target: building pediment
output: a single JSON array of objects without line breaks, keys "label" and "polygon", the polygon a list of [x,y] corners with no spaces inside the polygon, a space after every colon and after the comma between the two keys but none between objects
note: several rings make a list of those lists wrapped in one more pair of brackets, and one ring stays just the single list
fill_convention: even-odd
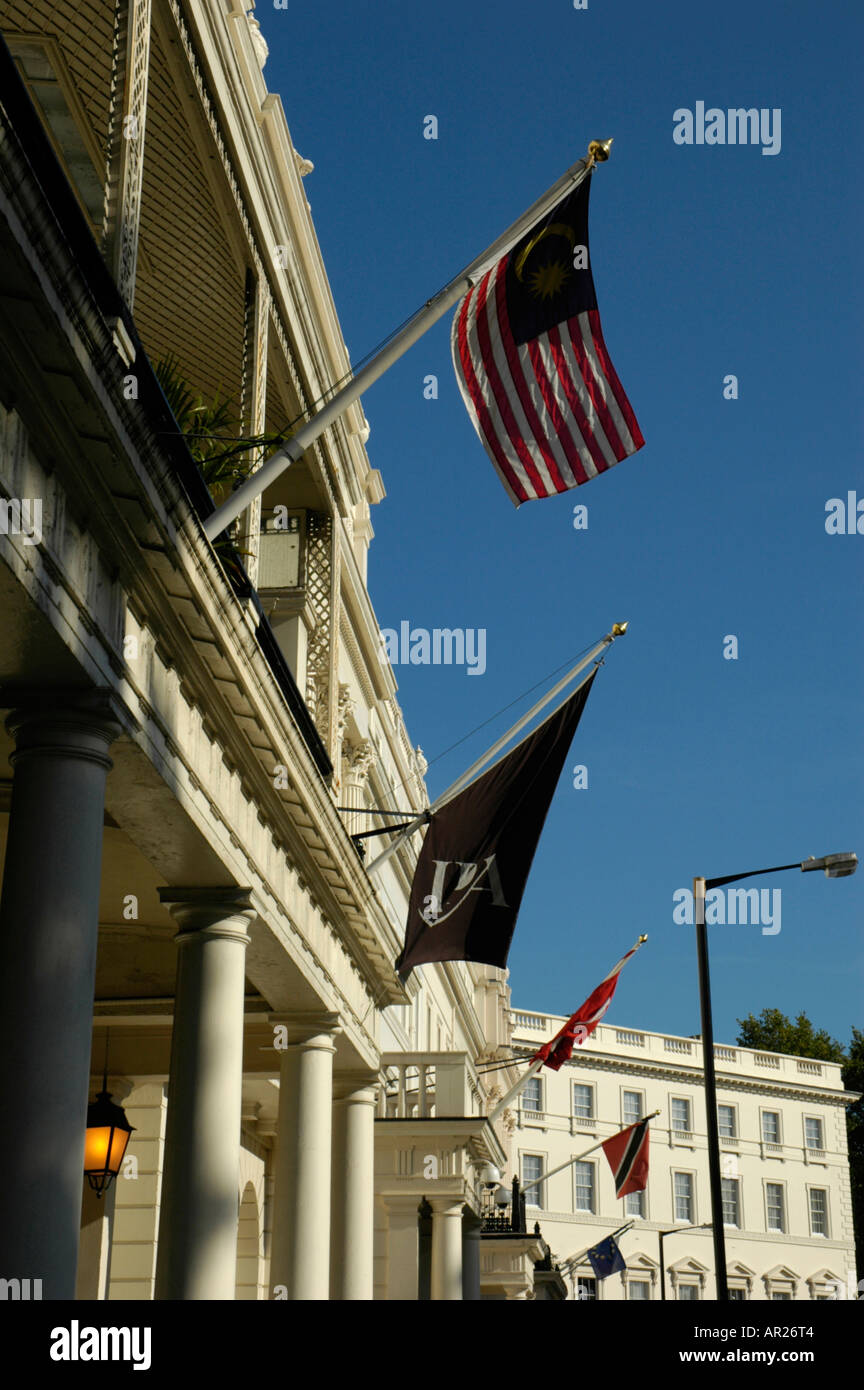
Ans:
[{"label": "building pediment", "polygon": [[683,1275],[693,1275],[704,1276],[709,1272],[708,1267],[693,1257],[685,1257],[676,1261],[668,1267],[670,1274]]}]

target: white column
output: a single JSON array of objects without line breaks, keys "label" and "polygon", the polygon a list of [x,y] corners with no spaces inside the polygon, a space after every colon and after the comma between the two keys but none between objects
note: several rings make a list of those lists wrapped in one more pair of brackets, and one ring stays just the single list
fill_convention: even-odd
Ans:
[{"label": "white column", "polygon": [[373,1296],[374,1213],[374,1124],[377,1076],[370,1074],[365,1077],[344,1075],[336,1076],[334,1084],[332,1162],[332,1211],[330,1297],[334,1300],[356,1301],[371,1300]]},{"label": "white column", "polygon": [[111,764],[107,749],[121,730],[110,696],[53,692],[43,697],[18,691],[4,700],[20,702],[6,722],[16,743],[10,819],[0,904],[0,1132],[4,1137],[0,1147],[0,1274],[7,1279],[41,1278],[43,1299],[74,1300],[79,1242],[97,940],[106,776]]},{"label": "white column", "polygon": [[461,1301],[463,1297],[462,1276],[462,1223],[463,1201],[446,1198],[430,1198],[433,1214],[431,1276],[431,1300],[436,1301]]},{"label": "white column", "polygon": [[[360,812],[366,804],[365,789],[369,771],[375,760],[374,749],[369,741],[363,740],[356,744],[345,738],[342,742],[342,788],[343,804]],[[370,817],[352,813],[346,818],[345,825],[349,836],[372,828],[373,823]]]},{"label": "white column", "polygon": [[246,927],[255,915],[250,906],[250,888],[162,888],[159,895],[181,927],[176,940],[179,951],[172,1039],[156,1279],[156,1299],[215,1300],[234,1299],[237,1243],[240,1126],[241,1118]]},{"label": "white column", "polygon": [[480,1300],[481,1250],[482,1219],[466,1207],[463,1215],[462,1232],[463,1289],[462,1297],[464,1301]]},{"label": "white column", "polygon": [[281,1033],[280,1089],[277,1146],[274,1165],[275,1192],[271,1258],[271,1296],[297,1300],[328,1300],[330,1293],[331,1149],[332,1132],[332,1075],[338,1014],[271,1016],[271,1021]]},{"label": "white column", "polygon": [[419,1215],[420,1197],[415,1194],[403,1197],[387,1195],[384,1199],[388,1214],[387,1252],[388,1258],[387,1301],[416,1301],[418,1297],[419,1281]]}]

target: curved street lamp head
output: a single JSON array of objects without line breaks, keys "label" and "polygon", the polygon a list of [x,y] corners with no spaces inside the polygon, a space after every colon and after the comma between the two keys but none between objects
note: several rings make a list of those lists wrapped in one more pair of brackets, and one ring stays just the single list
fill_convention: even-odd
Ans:
[{"label": "curved street lamp head", "polygon": [[808,871],[822,869],[827,877],[834,878],[849,876],[855,873],[858,865],[857,854],[849,852],[830,855],[819,858],[810,858],[801,864],[802,871]]}]

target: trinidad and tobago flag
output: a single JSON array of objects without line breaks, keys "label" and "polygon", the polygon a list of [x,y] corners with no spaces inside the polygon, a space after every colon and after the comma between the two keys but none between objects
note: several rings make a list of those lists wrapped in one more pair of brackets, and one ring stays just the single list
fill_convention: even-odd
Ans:
[{"label": "trinidad and tobago flag", "polygon": [[647,1185],[649,1162],[649,1118],[644,1119],[616,1134],[602,1144],[613,1174],[617,1199],[629,1193],[644,1190]]}]

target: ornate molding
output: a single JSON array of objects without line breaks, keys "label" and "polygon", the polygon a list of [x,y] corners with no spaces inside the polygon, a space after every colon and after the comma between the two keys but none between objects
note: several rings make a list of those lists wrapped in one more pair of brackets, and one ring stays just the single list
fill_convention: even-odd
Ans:
[{"label": "ornate molding", "polygon": [[253,47],[259,65],[262,70],[269,56],[269,47],[261,29],[260,23],[251,11],[246,15]]}]

